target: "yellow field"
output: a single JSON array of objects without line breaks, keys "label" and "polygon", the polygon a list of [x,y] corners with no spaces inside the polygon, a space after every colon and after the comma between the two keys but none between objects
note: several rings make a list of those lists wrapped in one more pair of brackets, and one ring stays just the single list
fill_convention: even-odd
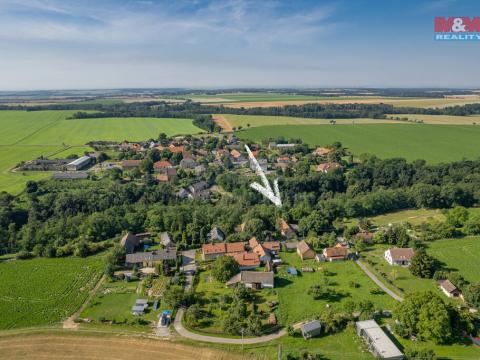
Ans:
[{"label": "yellow field", "polygon": [[23,359],[74,360],[99,360],[163,359],[180,360],[214,360],[241,359],[241,356],[214,349],[193,347],[178,344],[162,340],[153,340],[137,338],[132,334],[124,336],[100,336],[76,334],[72,332],[61,334],[22,334],[15,336],[0,336],[0,354],[2,359],[17,360]]},{"label": "yellow field", "polygon": [[[251,115],[218,114],[220,115],[213,115],[213,118],[216,123],[226,131],[232,131],[234,127],[238,129],[241,125],[242,128],[263,126],[276,125],[331,125],[330,123],[331,119],[324,119],[302,118],[297,117],[275,116]],[[398,121],[386,119],[379,119],[359,118],[357,119],[335,119],[336,125],[342,125],[349,124],[347,125],[360,124],[405,123]]]},{"label": "yellow field", "polygon": [[[270,107],[290,105],[301,105],[310,103],[327,104],[344,104],[348,103],[371,104],[376,104],[380,103],[389,104],[396,106],[428,108],[441,108],[449,106],[470,104],[475,103],[480,103],[480,98],[474,99],[451,98],[445,99],[447,98],[395,98],[367,97],[360,99],[358,97],[352,98],[345,97],[340,99],[336,98],[332,99],[310,100],[257,101],[241,102],[218,102],[217,105],[224,105],[225,107],[236,108]],[[207,101],[203,101],[204,104],[211,104],[213,100],[209,99]]]}]

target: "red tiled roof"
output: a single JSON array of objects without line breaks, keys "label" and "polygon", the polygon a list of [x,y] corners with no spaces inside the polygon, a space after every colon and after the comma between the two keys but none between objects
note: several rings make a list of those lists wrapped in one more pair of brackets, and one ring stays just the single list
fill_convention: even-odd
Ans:
[{"label": "red tiled roof", "polygon": [[300,253],[303,254],[310,250],[311,250],[310,246],[304,241],[303,240],[297,244],[297,251],[298,249]]},{"label": "red tiled roof", "polygon": [[320,156],[324,156],[329,154],[332,150],[332,149],[320,147],[313,152],[314,155]]},{"label": "red tiled roof", "polygon": [[259,243],[257,239],[255,238],[257,237],[252,237],[249,241],[249,245],[252,249],[258,245],[259,245]]},{"label": "red tiled roof", "polygon": [[413,258],[414,252],[412,248],[391,248],[393,249],[389,249],[393,261],[403,261],[405,260],[409,261]]},{"label": "red tiled roof", "polygon": [[168,161],[162,160],[154,163],[154,168],[158,169],[163,168],[167,168],[172,167],[172,164]]},{"label": "red tiled roof", "polygon": [[228,254],[233,253],[243,252],[245,250],[244,243],[242,242],[235,242],[233,243],[226,243],[226,251]]},{"label": "red tiled roof", "polygon": [[278,241],[271,241],[269,242],[263,242],[262,244],[265,249],[273,251],[280,251],[281,247],[280,242]]},{"label": "red tiled roof", "polygon": [[258,255],[254,253],[242,252],[244,253],[238,253],[233,255],[234,258],[237,263],[241,266],[259,266],[260,264],[260,260]]},{"label": "red tiled roof", "polygon": [[205,254],[217,254],[226,253],[226,248],[225,243],[217,243],[215,244],[204,244],[202,247],[202,252]]},{"label": "red tiled roof", "polygon": [[327,248],[324,249],[324,253],[326,257],[346,257],[348,254],[348,248],[344,247],[340,245],[340,246],[331,247]]}]

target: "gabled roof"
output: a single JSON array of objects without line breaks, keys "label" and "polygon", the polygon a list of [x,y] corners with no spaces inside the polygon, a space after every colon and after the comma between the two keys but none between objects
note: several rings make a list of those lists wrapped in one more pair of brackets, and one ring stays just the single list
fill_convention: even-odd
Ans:
[{"label": "gabled roof", "polygon": [[320,321],[316,320],[305,323],[301,327],[302,332],[304,332],[308,333],[316,330],[321,329],[321,325]]},{"label": "gabled roof", "polygon": [[140,165],[141,161],[142,160],[124,160],[121,162],[121,166],[125,168],[126,167],[136,167]]},{"label": "gabled roof", "polygon": [[126,254],[126,262],[131,264],[140,263],[148,261],[171,260],[175,260],[177,256],[176,249],[169,248],[165,250],[157,250],[150,252],[139,252],[131,254]]},{"label": "gabled roof", "polygon": [[337,244],[340,246],[329,247],[324,249],[324,253],[326,257],[344,257],[348,256],[348,248],[340,245],[341,244]]},{"label": "gabled roof", "polygon": [[169,161],[163,160],[153,163],[155,164],[153,165],[155,169],[166,168],[172,167],[172,165]]},{"label": "gabled roof", "polygon": [[443,289],[449,293],[453,293],[457,291],[458,291],[457,287],[447,279],[443,280],[439,280],[438,282],[438,285],[443,288]]},{"label": "gabled roof", "polygon": [[232,157],[236,158],[236,159],[241,157],[242,155],[238,150],[234,149],[230,151],[230,153]]},{"label": "gabled roof", "polygon": [[219,254],[226,253],[226,247],[225,243],[217,243],[215,244],[205,244],[202,246],[202,250],[203,254]]},{"label": "gabled roof", "polygon": [[241,271],[240,273],[234,276],[228,281],[227,281],[226,285],[233,285],[240,282],[243,283],[258,283],[265,284],[273,286],[274,284],[274,276],[273,272],[246,271]]},{"label": "gabled roof", "polygon": [[259,245],[259,243],[255,236],[250,239],[249,240],[249,245],[252,249],[258,245]]},{"label": "gabled roof", "polygon": [[412,258],[414,254],[414,252],[412,248],[393,248],[389,250],[393,261],[411,261]]},{"label": "gabled roof", "polygon": [[234,253],[243,252],[245,249],[244,243],[242,242],[234,242],[232,243],[226,243],[226,252],[229,253]]},{"label": "gabled roof", "polygon": [[243,251],[245,252],[234,254],[233,257],[238,264],[242,267],[249,266],[259,266],[260,264],[260,260],[258,255],[254,253],[250,253]]},{"label": "gabled roof", "polygon": [[120,242],[121,247],[125,247],[127,243],[128,244],[136,247],[137,246],[140,244],[140,239],[132,233],[130,232],[126,232],[128,233],[124,235]]},{"label": "gabled roof", "polygon": [[307,251],[311,250],[310,246],[303,240],[297,244],[297,250],[302,254],[306,253]]},{"label": "gabled roof", "polygon": [[174,243],[172,241],[170,236],[168,232],[161,232],[160,235],[160,243],[164,246],[168,246]]},{"label": "gabled roof", "polygon": [[332,149],[322,147],[318,147],[313,153],[315,155],[320,156],[324,156],[329,154],[332,150]]},{"label": "gabled roof", "polygon": [[328,163],[324,163],[320,164],[316,167],[316,171],[321,172],[327,172],[333,169],[338,169],[342,167],[339,163],[335,162],[332,162]]},{"label": "gabled roof", "polygon": [[262,244],[265,249],[272,251],[280,251],[281,249],[281,245],[279,241],[271,241],[269,242],[263,242]]}]

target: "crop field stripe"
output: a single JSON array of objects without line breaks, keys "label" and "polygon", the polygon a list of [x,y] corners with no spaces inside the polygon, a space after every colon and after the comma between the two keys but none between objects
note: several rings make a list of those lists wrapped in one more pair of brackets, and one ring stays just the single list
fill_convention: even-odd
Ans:
[{"label": "crop field stripe", "polygon": [[60,113],[56,119],[42,127],[27,135],[20,139],[11,145],[16,145],[24,141],[30,137],[51,127],[63,120],[65,118],[65,114],[66,114],[64,111],[60,112]]}]

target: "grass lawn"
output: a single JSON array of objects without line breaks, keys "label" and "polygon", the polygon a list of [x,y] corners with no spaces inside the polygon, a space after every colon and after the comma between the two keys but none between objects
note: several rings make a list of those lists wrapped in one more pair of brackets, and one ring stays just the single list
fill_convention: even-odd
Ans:
[{"label": "grass lawn", "polygon": [[471,282],[476,282],[480,281],[480,237],[466,237],[459,239],[451,239],[439,240],[428,243],[428,248],[427,252],[438,260],[443,263],[446,268],[460,272],[465,279]]},{"label": "grass lawn", "polygon": [[[198,274],[199,278],[198,283],[194,289],[199,298],[199,303],[204,311],[209,315],[199,321],[199,326],[194,329],[203,333],[223,334],[222,321],[225,314],[228,309],[228,303],[222,309],[222,295],[233,295],[233,289],[227,288],[224,283],[220,283],[211,276],[210,270],[206,269]],[[255,297],[254,303],[257,307],[257,312],[263,315],[263,325],[267,328],[266,321],[271,310],[267,304],[268,301],[277,300],[276,291],[269,289],[252,292]]]},{"label": "grass lawn", "polygon": [[46,325],[57,323],[74,313],[86,299],[89,292],[100,278],[103,267],[103,259],[101,255],[84,258],[78,258],[72,257],[56,259],[41,258],[28,260],[18,260],[0,263],[0,329]]},{"label": "grass lawn", "polygon": [[440,209],[413,209],[409,210],[404,210],[390,213],[369,218],[375,226],[386,226],[389,224],[399,224],[408,222],[414,225],[418,225],[424,222],[427,222],[432,220],[443,221],[445,220],[445,216]]},{"label": "grass lawn", "polygon": [[[371,300],[378,309],[393,309],[395,301],[386,294],[371,294],[370,289],[378,288],[362,271],[354,262],[350,261],[327,263],[318,263],[313,260],[301,261],[296,252],[288,253],[282,252],[281,256],[285,263],[279,270],[276,279],[276,289],[279,301],[278,317],[282,325],[289,325],[296,322],[306,320],[324,311],[328,303],[334,310],[343,311],[343,304],[349,299],[356,301],[365,300]],[[311,286],[318,283],[322,284],[326,276],[332,284],[328,287],[344,292],[346,296],[333,297],[329,299],[314,300],[307,292]],[[286,267],[294,266],[300,274],[296,277],[286,274]],[[315,269],[315,273],[303,273],[299,270],[303,267],[311,267]],[[353,288],[348,285],[351,280],[359,284],[359,288]],[[323,275],[324,270],[331,272],[332,276]]]},{"label": "grass lawn", "polygon": [[410,161],[418,159],[424,159],[431,163],[445,162],[459,160],[466,158],[474,159],[478,158],[478,139],[480,135],[480,127],[468,126],[449,126],[417,124],[383,124],[371,125],[362,125],[323,126],[307,125],[264,126],[235,132],[241,138],[259,142],[265,139],[283,136],[287,138],[300,138],[311,146],[319,145],[323,146],[339,141],[357,156],[363,153],[374,154],[382,158],[395,157],[403,157]]}]

